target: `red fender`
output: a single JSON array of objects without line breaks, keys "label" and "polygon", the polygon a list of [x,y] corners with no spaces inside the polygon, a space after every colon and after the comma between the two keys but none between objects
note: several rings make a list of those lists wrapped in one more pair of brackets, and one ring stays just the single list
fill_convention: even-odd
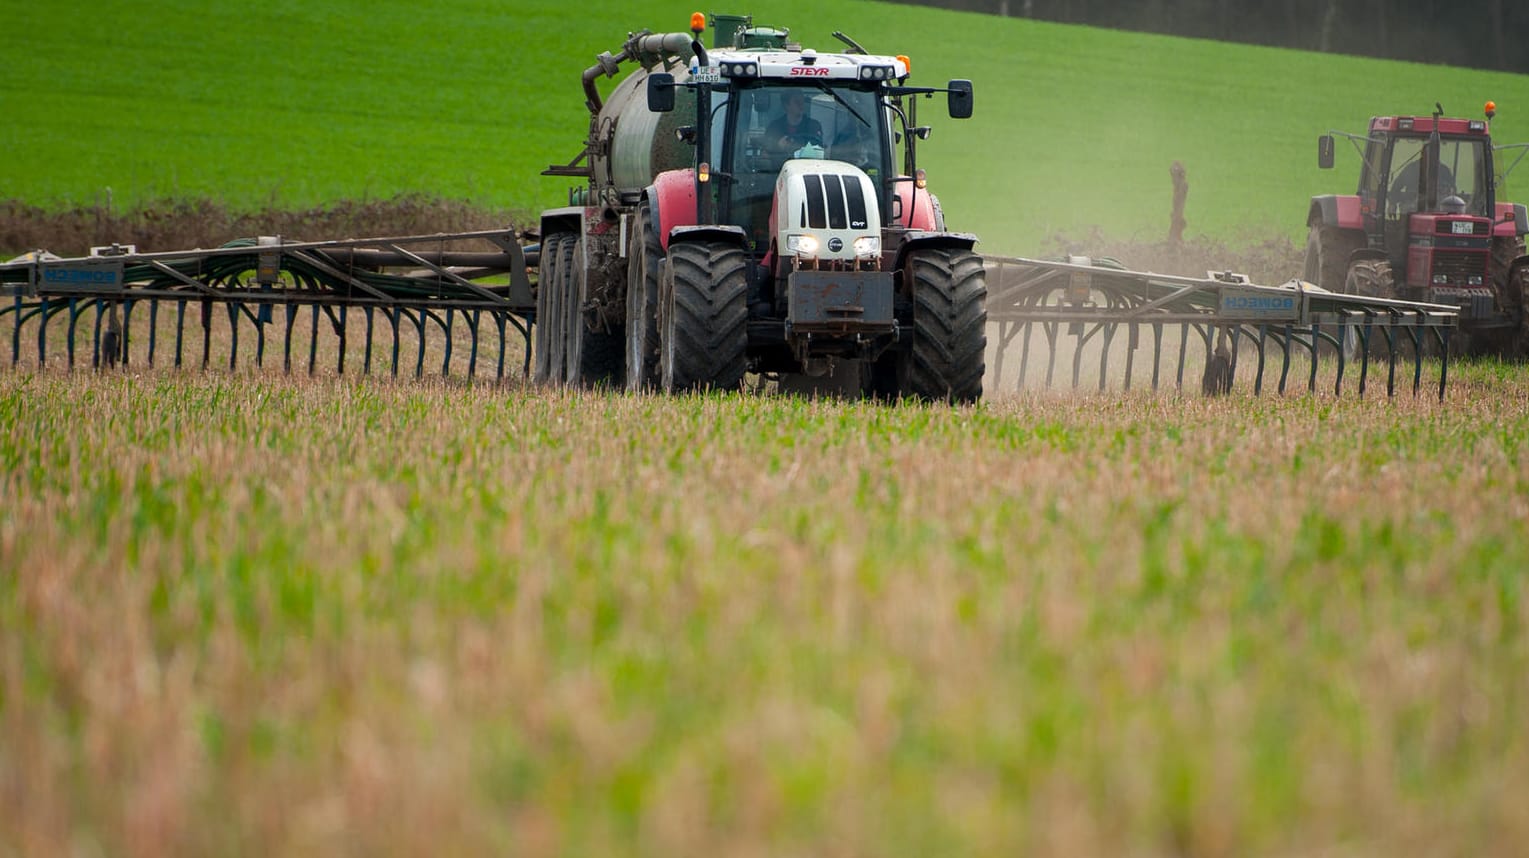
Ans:
[{"label": "red fender", "polygon": [[1364,214],[1360,197],[1356,195],[1326,195],[1312,198],[1310,212],[1308,216],[1308,225],[1314,225],[1319,223],[1344,229],[1362,230],[1364,226]]},{"label": "red fender", "polygon": [[900,201],[901,216],[897,219],[895,225],[914,230],[937,232],[944,230],[942,219],[938,214],[934,199],[927,188],[917,189],[910,177],[900,177],[894,186],[897,197]]},{"label": "red fender", "polygon": [[695,225],[698,221],[695,173],[693,168],[664,171],[657,175],[648,192],[663,247],[667,253],[670,241],[670,233],[675,227]]},{"label": "red fender", "polygon": [[1494,237],[1512,238],[1529,232],[1529,219],[1525,213],[1525,207],[1521,204],[1497,202],[1493,230]]}]

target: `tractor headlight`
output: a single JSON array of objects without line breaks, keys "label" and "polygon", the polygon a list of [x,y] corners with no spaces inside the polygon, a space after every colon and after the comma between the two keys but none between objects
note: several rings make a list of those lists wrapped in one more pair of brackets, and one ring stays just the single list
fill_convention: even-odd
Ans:
[{"label": "tractor headlight", "polygon": [[868,235],[856,238],[853,245],[855,253],[858,258],[872,257],[880,255],[881,245],[879,236]]},{"label": "tractor headlight", "polygon": [[1467,279],[1468,285],[1473,286],[1482,286],[1484,283],[1484,279],[1482,275],[1469,275]]},{"label": "tractor headlight", "polygon": [[801,256],[816,256],[819,249],[819,241],[815,236],[808,234],[796,234],[787,236],[787,251]]},{"label": "tractor headlight", "polygon": [[1437,273],[1432,276],[1432,285],[1448,285],[1448,275],[1441,273]]}]

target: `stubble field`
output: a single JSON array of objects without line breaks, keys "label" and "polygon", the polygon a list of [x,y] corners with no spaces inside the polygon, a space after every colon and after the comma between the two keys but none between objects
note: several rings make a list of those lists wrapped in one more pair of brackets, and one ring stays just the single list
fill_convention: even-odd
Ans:
[{"label": "stubble field", "polygon": [[[738,395],[672,399],[447,382],[281,377],[248,368],[247,340],[240,370],[182,374],[165,368],[65,374],[60,359],[0,372],[0,856],[213,854],[814,855],[1512,855],[1529,839],[1529,525],[1529,371],[1492,364],[1452,366],[1449,399],[1259,398],[998,395],[976,408],[893,406]],[[116,239],[158,251],[270,232],[311,239],[498,225],[563,200],[567,183],[537,173],[576,154],[585,124],[578,74],[632,29],[683,27],[689,7],[596,0],[578,17],[545,5],[449,1],[428,15],[402,3],[174,3],[75,10],[57,3],[18,7],[0,42],[19,57],[0,87],[11,120],[0,131],[0,249],[71,252]],[[867,3],[764,0],[748,11],[823,48],[841,27],[875,51],[912,54],[919,84],[969,76],[980,92],[970,124],[934,117],[936,137],[921,153],[956,228],[978,230],[988,252],[1106,251],[1123,243],[1136,267],[1245,270],[1270,283],[1292,275],[1308,197],[1353,186],[1357,157],[1324,174],[1311,163],[1312,137],[1380,113],[1502,105],[1498,142],[1522,139],[1524,77],[1229,45]],[[1191,228],[1214,264],[1140,253],[1166,229],[1171,162],[1189,168]],[[1243,253],[1220,242],[1276,237]]]},{"label": "stubble field", "polygon": [[1009,397],[966,410],[730,395],[668,399],[449,384],[157,373],[0,373],[0,852],[6,854],[374,854],[496,852],[521,855],[1510,854],[1529,836],[1529,644],[1523,575],[1529,561],[1529,379],[1485,363],[1454,368],[1449,399]]}]

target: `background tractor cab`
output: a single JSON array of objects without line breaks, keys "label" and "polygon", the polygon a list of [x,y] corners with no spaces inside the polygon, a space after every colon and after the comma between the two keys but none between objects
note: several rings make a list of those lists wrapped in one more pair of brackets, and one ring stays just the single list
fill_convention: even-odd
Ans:
[{"label": "background tractor cab", "polygon": [[1308,214],[1309,235],[1303,279],[1333,291],[1461,306],[1462,328],[1476,332],[1525,328],[1523,273],[1523,236],[1529,229],[1524,206],[1498,202],[1494,152],[1487,126],[1496,106],[1488,102],[1485,119],[1444,118],[1441,106],[1430,116],[1384,116],[1371,119],[1366,137],[1335,132],[1319,137],[1319,168],[1334,167],[1334,133],[1351,139],[1363,160],[1356,195],[1313,197]]}]

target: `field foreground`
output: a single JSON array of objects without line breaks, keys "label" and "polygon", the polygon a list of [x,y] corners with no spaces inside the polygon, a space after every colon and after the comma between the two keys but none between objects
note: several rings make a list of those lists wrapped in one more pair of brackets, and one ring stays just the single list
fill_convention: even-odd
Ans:
[{"label": "field foreground", "polygon": [[1448,400],[1008,398],[965,410],[734,396],[666,399],[427,384],[228,376],[0,374],[0,854],[512,854],[520,855],[1509,854],[1529,839],[1529,528],[1529,375],[1488,364],[1459,367]]}]

